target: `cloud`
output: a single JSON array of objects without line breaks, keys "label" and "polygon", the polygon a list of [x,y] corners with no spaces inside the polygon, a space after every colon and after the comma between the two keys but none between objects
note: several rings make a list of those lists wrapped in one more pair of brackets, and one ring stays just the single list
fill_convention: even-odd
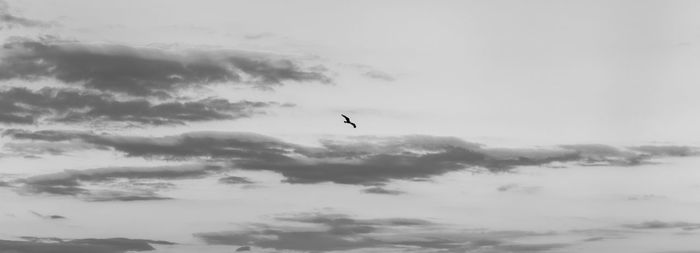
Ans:
[{"label": "cloud", "polygon": [[59,215],[43,215],[34,211],[30,211],[31,213],[40,218],[47,219],[66,219],[66,217]]},{"label": "cloud", "polygon": [[249,251],[251,250],[251,247],[249,246],[243,246],[238,248],[237,247],[236,252]]},{"label": "cloud", "polygon": [[68,170],[57,173],[40,175],[18,180],[21,185],[17,188],[20,192],[36,194],[43,193],[47,194],[76,196],[89,201],[126,201],[149,200],[162,200],[170,198],[157,195],[154,191],[162,189],[157,185],[153,187],[145,185],[146,189],[133,182],[129,184],[131,189],[127,189],[122,185],[115,185],[120,190],[91,190],[86,187],[86,183],[104,183],[122,179],[138,180],[147,179],[157,179],[168,180],[199,177],[222,168],[211,165],[183,165],[181,166],[139,167],[116,167],[81,170]]},{"label": "cloud", "polygon": [[5,130],[3,135],[26,140],[38,140],[51,142],[62,141],[82,141],[103,148],[111,148],[125,153],[130,156],[145,157],[160,157],[168,159],[182,159],[199,157],[212,158],[244,159],[257,160],[290,160],[291,158],[284,156],[292,149],[300,149],[300,146],[286,143],[274,138],[258,134],[239,132],[192,132],[179,135],[162,137],[141,137],[106,135],[98,135],[88,132],[46,131],[40,131],[32,132],[20,130]]},{"label": "cloud", "polygon": [[255,183],[249,179],[245,177],[231,176],[227,176],[229,177],[220,178],[219,181],[220,183],[229,184],[250,184]]},{"label": "cloud", "polygon": [[175,243],[164,241],[159,241],[138,239],[118,238],[94,239],[93,238],[83,239],[66,240],[57,238],[47,238],[23,237],[29,241],[22,241],[0,240],[0,248],[2,252],[37,253],[122,253],[134,251],[150,251],[155,249],[151,244],[172,245]]},{"label": "cloud", "polygon": [[170,166],[148,167],[112,167],[95,169],[79,170],[68,170],[58,173],[41,175],[28,178],[23,181],[29,184],[73,185],[80,181],[101,181],[112,180],[118,178],[131,178],[142,179],[147,178],[168,179],[189,178],[204,175],[210,171],[220,169],[216,166],[203,166],[187,165],[185,166]]},{"label": "cloud", "polygon": [[0,30],[13,28],[18,27],[48,27],[53,25],[47,22],[26,18],[11,14],[9,10],[9,5],[4,1],[0,0]]},{"label": "cloud", "polygon": [[[3,135],[19,140],[29,140],[49,142],[70,141],[80,141],[104,149],[113,149],[131,156],[164,159],[201,159],[229,163],[232,168],[269,171],[281,173],[289,183],[312,183],[331,182],[343,184],[370,185],[380,185],[392,180],[410,180],[423,179],[450,172],[468,169],[485,169],[492,172],[505,172],[521,166],[538,166],[552,163],[577,162],[586,163],[590,160],[616,165],[635,165],[640,163],[620,162],[629,160],[626,153],[616,156],[609,155],[600,160],[600,155],[579,147],[558,147],[549,149],[535,148],[508,149],[502,148],[490,148],[451,137],[422,136],[378,137],[360,137],[345,141],[322,140],[319,147],[311,147],[293,144],[263,135],[235,132],[195,132],[163,137],[142,137],[107,135],[99,135],[88,132],[39,131],[11,130],[4,131]],[[654,155],[637,152],[633,156],[649,160]]]},{"label": "cloud", "polygon": [[563,148],[567,149],[576,150],[587,155],[588,157],[600,159],[604,159],[610,157],[619,157],[624,156],[633,155],[633,152],[625,151],[615,147],[601,144],[575,144],[573,145],[559,145]]},{"label": "cloud", "polygon": [[377,69],[371,66],[362,64],[346,64],[345,66],[349,67],[358,71],[365,77],[381,81],[391,82],[396,80],[396,78],[388,73],[385,72]]},{"label": "cloud", "polygon": [[698,149],[693,147],[683,146],[675,146],[671,145],[661,146],[655,146],[648,145],[644,146],[630,147],[630,149],[639,151],[647,153],[652,155],[659,156],[672,156],[679,157],[697,155],[698,153]]},{"label": "cloud", "polygon": [[396,190],[392,190],[381,187],[372,187],[361,190],[366,193],[372,194],[376,194],[395,195],[399,195],[404,193],[404,192]]},{"label": "cloud", "polygon": [[[558,152],[575,152],[582,159],[578,159],[578,163],[585,166],[598,166],[603,165],[607,166],[611,165],[620,166],[628,166],[639,165],[645,162],[653,156],[643,152],[639,152],[632,150],[626,150],[611,146],[600,144],[573,144],[571,145],[560,145],[561,150]],[[540,150],[537,152],[545,152],[545,154],[551,152],[557,152],[554,150]]]},{"label": "cloud", "polygon": [[266,32],[264,33],[262,33],[248,34],[242,37],[246,38],[244,39],[253,40],[265,39],[268,38],[275,37],[276,35],[272,33]]},{"label": "cloud", "polygon": [[584,239],[585,242],[591,242],[602,241],[608,239],[607,237],[592,237]]},{"label": "cloud", "polygon": [[512,192],[525,193],[530,194],[538,192],[541,188],[537,186],[525,186],[512,183],[514,184],[510,184],[502,185],[496,189],[500,192]]},{"label": "cloud", "polygon": [[109,122],[116,123],[132,123],[156,125],[181,124],[188,122],[239,119],[263,113],[260,109],[280,105],[276,103],[241,101],[233,103],[225,99],[209,98],[184,102],[151,102],[145,99],[120,100],[111,94],[81,91],[73,89],[67,89],[45,88],[35,91],[24,88],[13,88],[0,91],[0,123],[29,124],[37,123],[41,118],[51,122],[80,123]]},{"label": "cloud", "polygon": [[660,200],[663,199],[667,199],[667,197],[662,195],[648,194],[638,194],[636,195],[631,195],[626,197],[626,200],[637,201]]},{"label": "cloud", "polygon": [[345,215],[312,213],[278,217],[274,220],[279,223],[292,224],[275,226],[267,224],[256,224],[239,231],[232,231],[205,233],[200,233],[193,235],[209,244],[236,245],[253,245],[258,247],[278,250],[317,251],[351,250],[377,248],[389,248],[456,252],[474,250],[500,250],[498,252],[539,252],[564,247],[566,244],[531,244],[511,243],[512,239],[546,235],[532,232],[520,231],[473,231],[453,230],[425,220],[415,219],[355,219]]},{"label": "cloud", "polygon": [[395,81],[395,78],[387,73],[380,71],[376,70],[372,70],[364,73],[364,76],[374,79],[391,82],[391,81]]},{"label": "cloud", "polygon": [[624,225],[624,227],[636,229],[668,229],[679,228],[687,231],[700,229],[700,223],[680,222],[674,222],[652,221],[647,221],[637,224],[630,224]]},{"label": "cloud", "polygon": [[266,54],[227,50],[184,50],[177,52],[152,48],[143,48],[111,44],[91,44],[76,42],[58,41],[54,38],[45,38],[38,40],[15,38],[4,44],[0,60],[0,80],[22,79],[27,80],[34,80],[42,78],[54,78],[68,84],[79,84],[87,87],[104,91],[117,92],[134,96],[149,96],[168,97],[176,90],[187,87],[195,87],[212,83],[240,84],[244,83],[263,88],[277,86],[289,81],[300,82],[318,82],[327,83],[331,81],[322,67],[304,68],[293,60]]},{"label": "cloud", "polygon": [[564,247],[564,244],[552,243],[554,244],[519,244],[503,245],[499,247],[499,252],[540,252],[547,251]]},{"label": "cloud", "polygon": [[280,250],[319,251],[344,250],[378,247],[387,244],[381,241],[364,235],[366,235],[387,227],[407,227],[428,225],[432,223],[421,220],[386,219],[368,220],[357,220],[344,215],[332,214],[299,214],[301,215],[275,218],[279,222],[290,222],[308,224],[317,226],[310,228],[293,227],[279,228],[266,225],[258,225],[247,231],[204,233],[194,235],[210,244],[239,245],[249,244],[264,248],[270,248]]},{"label": "cloud", "polygon": [[106,191],[102,191],[94,191],[87,195],[83,196],[84,200],[95,202],[118,201],[139,201],[162,200],[168,200],[173,198],[160,196],[152,191],[116,191],[110,190]]},{"label": "cloud", "polygon": [[58,155],[68,153],[75,151],[85,150],[95,148],[95,145],[83,142],[77,141],[75,142],[32,142],[30,143],[26,142],[6,143],[4,146],[5,149],[10,150],[15,154],[21,155],[25,157],[36,157],[36,154],[47,154]]}]

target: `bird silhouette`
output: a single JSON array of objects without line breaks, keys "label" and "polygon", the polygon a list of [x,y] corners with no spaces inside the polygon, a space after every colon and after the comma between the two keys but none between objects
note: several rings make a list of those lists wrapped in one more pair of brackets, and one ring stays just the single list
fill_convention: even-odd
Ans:
[{"label": "bird silhouette", "polygon": [[343,123],[347,123],[353,126],[353,128],[356,128],[356,124],[350,121],[349,117],[348,117],[345,115],[341,114],[342,117],[346,119],[345,120]]}]

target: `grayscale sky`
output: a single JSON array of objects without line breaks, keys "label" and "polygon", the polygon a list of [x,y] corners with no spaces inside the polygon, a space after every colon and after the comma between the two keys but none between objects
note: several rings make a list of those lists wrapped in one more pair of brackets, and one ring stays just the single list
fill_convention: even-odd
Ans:
[{"label": "grayscale sky", "polygon": [[[700,3],[691,1],[330,1],[216,1],[0,0],[0,245],[0,253],[229,252],[646,252],[650,253],[697,252],[700,227],[699,115]],[[349,115],[359,128],[343,123],[340,114]]]}]

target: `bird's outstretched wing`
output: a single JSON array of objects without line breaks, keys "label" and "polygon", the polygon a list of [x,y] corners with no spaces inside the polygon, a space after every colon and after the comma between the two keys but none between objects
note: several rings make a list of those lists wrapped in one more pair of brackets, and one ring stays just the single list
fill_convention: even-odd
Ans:
[{"label": "bird's outstretched wing", "polygon": [[344,120],[349,122],[350,120],[348,117],[342,114],[340,115],[344,118],[346,119]]},{"label": "bird's outstretched wing", "polygon": [[356,124],[351,122],[348,123],[350,124],[354,127],[352,128],[356,128]]}]

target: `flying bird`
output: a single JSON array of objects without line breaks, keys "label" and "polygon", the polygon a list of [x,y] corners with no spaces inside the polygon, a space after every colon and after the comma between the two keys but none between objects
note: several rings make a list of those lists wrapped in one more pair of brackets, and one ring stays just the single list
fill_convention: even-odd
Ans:
[{"label": "flying bird", "polygon": [[342,117],[346,119],[345,120],[343,123],[347,123],[353,126],[353,128],[356,128],[356,124],[350,121],[349,117],[348,117],[345,115],[341,114]]}]

